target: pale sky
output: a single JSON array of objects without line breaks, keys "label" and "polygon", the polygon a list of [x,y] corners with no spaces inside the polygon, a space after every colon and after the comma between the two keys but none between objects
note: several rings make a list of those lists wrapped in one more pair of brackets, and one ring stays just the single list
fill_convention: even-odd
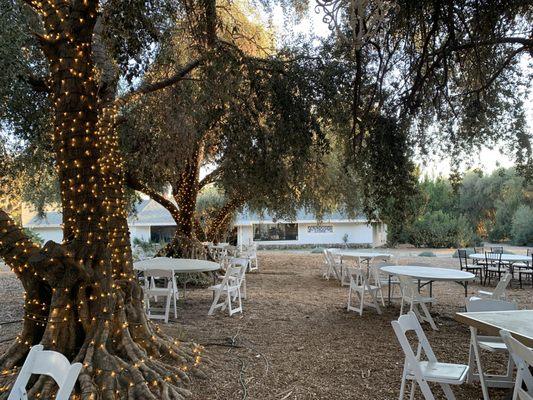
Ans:
[{"label": "pale sky", "polygon": [[[274,27],[278,33],[278,40],[283,41],[290,42],[294,35],[303,35],[309,38],[316,37],[326,37],[330,32],[326,23],[322,22],[323,13],[319,14],[315,13],[315,1],[311,0],[310,6],[304,19],[297,24],[285,17],[280,6],[274,9],[272,21]],[[514,164],[514,160],[507,153],[507,149],[500,145],[492,149],[486,147],[481,149],[471,157],[472,164],[471,168],[479,168],[486,172],[490,172],[499,167],[510,167]],[[426,161],[425,165],[421,165],[423,172],[433,176],[442,175],[448,175],[450,171],[452,161],[448,158],[443,158],[436,156]],[[526,116],[530,131],[533,126],[533,86],[530,86],[526,102]],[[524,64],[524,69],[532,68],[526,61]]]}]

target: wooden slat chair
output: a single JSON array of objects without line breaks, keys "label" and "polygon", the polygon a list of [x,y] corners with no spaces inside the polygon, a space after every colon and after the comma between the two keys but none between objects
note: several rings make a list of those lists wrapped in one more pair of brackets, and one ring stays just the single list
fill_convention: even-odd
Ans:
[{"label": "wooden slat chair", "polygon": [[[171,304],[173,300],[175,318],[177,318],[177,306],[176,302],[178,297],[178,291],[173,271],[166,269],[155,269],[150,268],[143,271],[144,275],[144,302],[145,308],[148,318],[153,319],[162,319],[166,323],[168,322]],[[158,301],[160,296],[165,299],[164,303],[164,307],[158,307],[152,306],[151,300]]]},{"label": "wooden slat chair", "polygon": [[[360,270],[354,270],[350,278],[347,308],[348,311],[355,311],[362,315],[365,303],[365,295],[369,294],[371,301],[366,305],[373,308],[381,315],[381,310],[378,303],[377,298],[380,288],[369,284],[365,277],[364,271]],[[359,306],[352,303],[354,298],[359,300]]]},{"label": "wooden slat chair", "polygon": [[82,363],[75,363],[71,364],[65,356],[58,352],[47,350],[41,345],[34,345],[31,349],[9,394],[8,400],[27,400],[26,386],[32,374],[50,376],[55,381],[59,389],[55,397],[56,400],[68,400],[70,396],[82,367]]},{"label": "wooden slat chair", "polygon": [[[473,329],[471,333],[469,356],[469,373],[467,381],[471,383],[480,379],[479,375],[480,371],[474,374],[473,366],[476,365],[476,358],[481,362],[479,349],[494,353],[504,354],[508,356],[506,374],[504,375],[493,375],[483,374],[484,378],[490,382],[490,387],[512,387],[514,363],[508,352],[507,347],[500,336],[486,336],[478,335],[477,330]],[[517,303],[499,300],[485,299],[472,297],[466,301],[466,312],[510,311],[517,310]]]},{"label": "wooden slat chair", "polygon": [[529,348],[517,340],[507,331],[502,330],[500,333],[501,338],[505,343],[513,360],[517,367],[517,374],[514,388],[513,399],[524,400],[533,400],[533,377],[530,370],[533,368],[533,351]]},{"label": "wooden slat chair", "polygon": [[[395,333],[399,341],[405,356],[399,400],[403,400],[405,394],[407,381],[411,380],[412,383],[410,399],[414,399],[417,384],[419,386],[423,395],[426,400],[436,400],[428,382],[434,382],[440,385],[447,399],[452,400],[456,399],[450,385],[459,385],[465,382],[467,376],[469,367],[466,365],[458,364],[442,363],[438,361],[422,328],[417,318],[415,313],[411,311],[408,314],[400,316],[397,321],[392,321],[392,325]],[[406,333],[413,330],[417,337],[416,349],[416,354],[410,343]],[[425,356],[426,360],[421,360]]]},{"label": "wooden slat chair", "polygon": [[404,303],[409,304],[410,312],[414,312],[420,321],[428,322],[434,331],[438,329],[428,309],[427,305],[436,302],[436,299],[432,297],[422,296],[419,292],[416,283],[409,277],[400,275],[399,278],[402,295],[400,313],[400,315],[403,315]]},{"label": "wooden slat chair", "polygon": [[[227,308],[230,316],[238,312],[242,313],[242,305],[241,286],[244,274],[242,270],[246,268],[242,266],[234,266],[230,265],[227,269],[221,283],[209,287],[209,289],[214,291],[214,299],[207,315],[211,315],[219,308],[223,310]],[[237,302],[236,306],[232,303]]]},{"label": "wooden slat chair", "polygon": [[464,271],[470,272],[479,277],[480,283],[484,282],[483,281],[483,267],[484,266],[472,263],[469,264],[468,253],[466,249],[457,249],[460,266],[461,271],[466,270]]},{"label": "wooden slat chair", "polygon": [[506,267],[503,265],[501,260],[502,254],[501,252],[485,252],[485,262],[486,264],[484,268],[484,284],[490,283],[492,278],[496,278],[500,280],[505,271]]}]

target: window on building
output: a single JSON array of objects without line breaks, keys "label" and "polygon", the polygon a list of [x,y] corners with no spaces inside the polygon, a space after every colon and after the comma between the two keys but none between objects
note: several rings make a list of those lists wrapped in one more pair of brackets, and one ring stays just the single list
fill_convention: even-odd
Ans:
[{"label": "window on building", "polygon": [[254,241],[275,241],[298,240],[298,224],[292,223],[273,223],[271,224],[254,224],[253,227],[254,237]]},{"label": "window on building", "polygon": [[163,242],[167,243],[170,242],[176,231],[177,227],[175,226],[151,226],[151,241],[160,243]]},{"label": "window on building", "polygon": [[307,229],[308,233],[313,234],[332,233],[333,233],[333,226],[331,225],[311,225],[307,227]]}]

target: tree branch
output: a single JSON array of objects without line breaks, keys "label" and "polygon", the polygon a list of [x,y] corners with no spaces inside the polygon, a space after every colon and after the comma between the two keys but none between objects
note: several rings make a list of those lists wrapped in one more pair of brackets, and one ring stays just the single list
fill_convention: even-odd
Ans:
[{"label": "tree branch", "polygon": [[174,75],[173,76],[154,83],[145,83],[141,85],[137,90],[132,91],[118,99],[119,102],[124,103],[128,102],[132,98],[138,95],[150,93],[167,87],[175,84],[179,82],[185,78],[188,74],[199,66],[204,62],[206,57],[203,56],[186,64],[183,68]]},{"label": "tree branch", "polygon": [[169,211],[174,220],[176,221],[179,215],[179,211],[177,207],[173,202],[162,195],[156,191],[150,188],[145,184],[135,177],[128,171],[126,174],[126,182],[127,186],[133,189],[143,193],[148,196]]}]

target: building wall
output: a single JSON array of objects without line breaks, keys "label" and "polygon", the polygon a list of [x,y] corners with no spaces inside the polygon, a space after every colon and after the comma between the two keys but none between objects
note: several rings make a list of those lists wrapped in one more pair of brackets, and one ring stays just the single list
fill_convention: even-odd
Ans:
[{"label": "building wall", "polygon": [[[349,223],[323,223],[321,227],[332,227],[332,232],[329,232],[327,228],[320,232],[316,232],[317,225],[312,223],[298,223],[298,241],[260,241],[254,242],[265,246],[272,245],[281,245],[332,244],[344,244],[343,235],[348,234],[348,244],[357,245],[374,245],[378,242],[376,238],[376,230],[372,226],[365,223],[347,222]],[[237,234],[238,245],[245,245],[253,242],[253,230],[252,225],[239,225]],[[379,226],[384,224],[375,224]]]},{"label": "building wall", "polygon": [[35,228],[30,228],[33,232],[37,233],[44,241],[44,243],[51,240],[58,243],[61,243],[63,239],[63,233],[62,228],[58,227],[33,227]]},{"label": "building wall", "polygon": [[150,241],[150,226],[131,226],[129,227],[130,231],[130,236],[132,241],[136,238],[143,241]]}]

